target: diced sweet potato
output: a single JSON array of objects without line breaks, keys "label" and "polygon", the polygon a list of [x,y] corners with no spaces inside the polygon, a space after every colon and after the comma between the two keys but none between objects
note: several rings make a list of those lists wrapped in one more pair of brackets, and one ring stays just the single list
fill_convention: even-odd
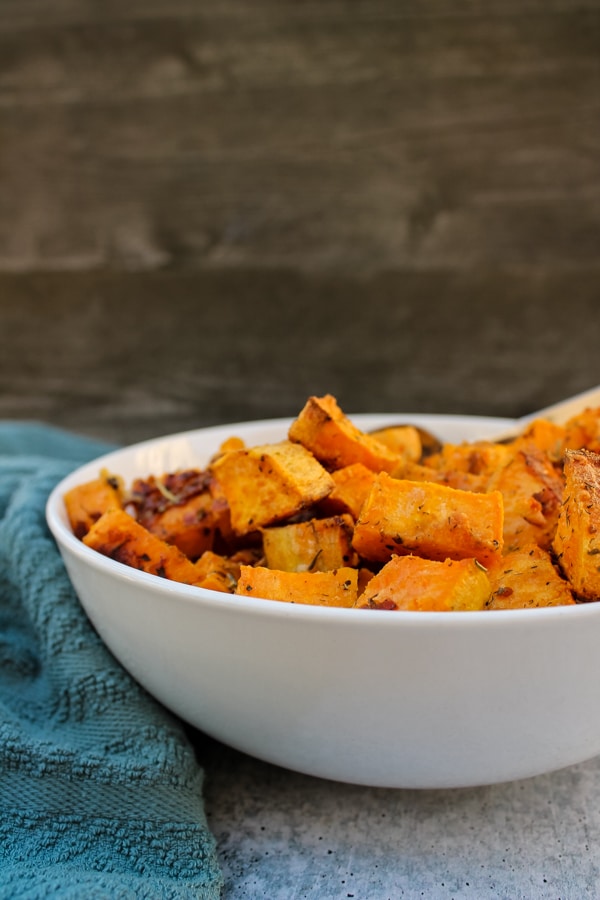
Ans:
[{"label": "diced sweet potato", "polygon": [[134,568],[172,580],[189,584],[198,582],[198,575],[195,565],[175,546],[168,544],[152,534],[123,510],[112,510],[103,514],[94,524],[83,540],[86,545],[109,557]]},{"label": "diced sweet potato", "polygon": [[446,468],[433,468],[421,463],[407,462],[403,469],[402,476],[403,480],[432,482],[445,485],[457,489],[478,492],[485,492],[487,488],[488,476],[450,467]]},{"label": "diced sweet potato", "polygon": [[444,444],[439,452],[431,455],[424,460],[424,465],[444,473],[459,472],[486,477],[497,468],[505,463],[508,459],[509,451],[505,445],[488,441],[479,441],[471,443],[452,444],[450,443]]},{"label": "diced sweet potato", "polygon": [[516,549],[533,541],[545,549],[549,549],[556,525],[563,489],[563,479],[546,454],[530,441],[518,441],[507,449],[509,455],[506,463],[494,471],[488,482],[488,490],[500,490],[504,501],[504,524],[503,529],[504,553]]},{"label": "diced sweet potato", "polygon": [[213,479],[207,471],[196,469],[188,469],[165,474],[159,477],[138,478],[133,482],[130,497],[130,501],[136,512],[136,519],[153,534],[165,541],[178,547],[191,559],[196,559],[206,550],[213,548],[215,537],[220,519],[210,489]]},{"label": "diced sweet potato", "polygon": [[577,597],[588,600],[600,600],[600,455],[586,450],[567,450],[565,454],[565,489],[564,500],[560,510],[553,546],[560,566]]},{"label": "diced sweet potato", "polygon": [[196,559],[205,551],[213,548],[217,528],[215,517],[213,513],[213,500],[209,492],[195,496],[184,503],[171,505],[163,512],[147,520],[144,524],[147,529],[163,540],[178,547],[191,559]]},{"label": "diced sweet potato", "polygon": [[558,571],[549,553],[541,548],[534,542],[521,549],[508,553],[490,567],[488,574],[492,590],[486,609],[513,609],[570,605],[575,603],[572,592],[568,584]]},{"label": "diced sweet potato", "polygon": [[220,554],[207,550],[202,555],[195,564],[197,570],[198,586],[205,588],[222,592],[234,593],[240,573],[240,563]]},{"label": "diced sweet potato", "polygon": [[356,521],[368,493],[376,477],[375,473],[361,463],[355,463],[336,470],[331,473],[334,484],[333,490],[324,501],[320,504],[322,509],[331,513],[349,513]]},{"label": "diced sweet potato", "polygon": [[220,484],[229,506],[232,528],[236,534],[242,535],[295,515],[328,495],[334,486],[331,476],[306,448],[287,440],[282,442],[226,452],[212,464],[212,471]]},{"label": "diced sweet potato", "polygon": [[212,457],[210,461],[211,464],[215,462],[219,457],[228,452],[235,450],[242,450],[246,448],[246,442],[241,438],[234,435],[224,440],[220,445],[218,450]]},{"label": "diced sweet potato", "polygon": [[565,433],[564,442],[565,449],[586,449],[596,453],[600,453],[600,408],[588,408],[569,419],[564,426]]},{"label": "diced sweet potato", "polygon": [[240,577],[235,594],[309,605],[341,607],[351,607],[355,605],[357,597],[357,569],[345,567],[329,572],[284,572],[263,567],[242,566]]},{"label": "diced sweet potato", "polygon": [[[475,443],[444,444],[438,453],[430,455],[423,462],[423,468],[432,470],[431,480],[462,490],[486,492],[490,475],[509,458],[510,451],[504,445],[486,441],[473,442]],[[408,479],[421,480],[421,478],[415,478],[409,467],[402,476]]]},{"label": "diced sweet potato", "polygon": [[357,555],[351,544],[354,522],[348,514],[321,519],[314,519],[282,526],[263,529],[263,547],[267,568],[291,572],[331,571],[341,567],[357,565]]},{"label": "diced sweet potato", "polygon": [[370,435],[393,452],[407,461],[418,462],[421,460],[423,449],[422,441],[419,430],[415,427],[411,425],[395,425],[380,428],[369,433]]},{"label": "diced sweet potato", "polygon": [[311,397],[290,427],[288,434],[289,439],[302,445],[312,452],[317,459],[330,469],[337,469],[359,462],[375,472],[384,471],[392,473],[401,469],[404,460],[403,456],[393,451],[370,435],[363,432],[343,413],[333,396],[327,395],[321,397]]},{"label": "diced sweet potato", "polygon": [[374,577],[375,573],[371,570],[364,566],[360,566],[358,570],[358,581],[357,585],[358,595],[358,599],[362,595],[371,579]]},{"label": "diced sweet potato", "polygon": [[404,555],[413,554],[440,561],[450,558],[475,558],[484,565],[494,560],[502,548],[503,508],[502,495],[496,491],[486,494],[459,490],[430,482],[415,482],[391,478],[385,473],[379,473],[363,506],[355,528],[353,544],[359,555],[369,560],[386,562],[393,554]]},{"label": "diced sweet potato", "polygon": [[565,427],[542,418],[543,419],[536,419],[526,428],[521,436],[516,440],[521,441],[533,442],[541,451],[546,453],[551,462],[556,463],[561,463],[564,452],[566,440],[566,431]]},{"label": "diced sweet potato", "polygon": [[121,479],[106,472],[101,472],[98,478],[74,487],[63,495],[68,518],[72,529],[75,536],[81,539],[104,512],[110,509],[121,509],[123,504],[122,495],[123,493]]},{"label": "diced sweet potato", "polygon": [[475,559],[435,561],[413,556],[395,556],[369,581],[357,604],[360,608],[414,611],[454,611],[481,610],[489,599],[490,585],[486,571]]}]

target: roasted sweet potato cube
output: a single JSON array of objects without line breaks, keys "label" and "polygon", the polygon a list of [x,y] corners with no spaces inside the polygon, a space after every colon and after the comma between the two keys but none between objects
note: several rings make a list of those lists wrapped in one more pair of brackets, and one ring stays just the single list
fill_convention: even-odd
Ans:
[{"label": "roasted sweet potato cube", "polygon": [[403,469],[401,477],[405,480],[434,482],[458,489],[479,492],[485,492],[487,488],[488,475],[476,474],[459,468],[455,469],[450,466],[446,468],[433,468],[421,463],[408,462]]},{"label": "roasted sweet potato cube", "polygon": [[213,548],[215,537],[220,520],[217,506],[209,489],[213,479],[207,471],[196,469],[187,469],[168,473],[158,477],[136,478],[131,487],[130,501],[135,510],[135,517],[144,527],[161,539],[178,547],[191,559],[196,559],[206,550]]},{"label": "roasted sweet potato cube", "polygon": [[488,571],[491,587],[491,595],[486,605],[487,609],[513,609],[571,605],[575,603],[570,586],[560,574],[549,553],[533,542],[521,549],[508,553],[492,565]]},{"label": "roasted sweet potato cube", "polygon": [[488,441],[478,441],[471,443],[452,444],[448,443],[444,444],[438,453],[431,455],[424,460],[424,465],[442,472],[459,472],[486,477],[497,468],[506,462],[510,452],[506,446],[502,444]]},{"label": "roasted sweet potato cube", "polygon": [[171,505],[161,513],[144,522],[145,527],[154,534],[163,540],[178,547],[191,559],[197,559],[202,553],[213,548],[217,527],[217,521],[213,513],[213,500],[209,492],[191,498],[184,503]]},{"label": "roasted sweet potato cube", "polygon": [[302,410],[289,429],[288,435],[289,439],[302,445],[312,452],[317,459],[330,469],[336,469],[359,462],[375,472],[384,471],[392,473],[400,471],[405,457],[393,451],[370,435],[363,432],[343,413],[333,396],[326,395],[322,397],[310,397]]},{"label": "roasted sweet potato cube", "polygon": [[258,566],[242,566],[240,577],[235,594],[309,605],[340,607],[351,607],[355,605],[357,597],[357,583],[358,573],[356,569],[347,567],[328,572],[285,572]]},{"label": "roasted sweet potato cube", "polygon": [[358,562],[357,555],[351,544],[354,523],[350,515],[342,515],[321,519],[316,519],[263,529],[263,549],[268,568],[291,572],[300,572],[329,571],[346,566],[353,566]]},{"label": "roasted sweet potato cube", "polygon": [[571,418],[565,424],[564,429],[565,433],[564,442],[565,449],[586,449],[600,454],[600,408],[587,408]]},{"label": "roasted sweet potato cube", "polygon": [[293,516],[328,495],[334,486],[331,476],[307,449],[290,441],[285,440],[277,443],[226,452],[211,464],[212,470],[221,487],[229,506],[232,528],[236,534],[242,535]]},{"label": "roasted sweet potato cube", "polygon": [[357,603],[357,607],[370,609],[416,611],[454,611],[481,610],[489,599],[490,585],[486,571],[475,559],[435,561],[415,556],[395,556],[376,574],[371,578]]},{"label": "roasted sweet potato cube", "polygon": [[83,542],[88,546],[109,557],[134,568],[172,580],[189,584],[198,582],[198,574],[195,565],[175,546],[168,544],[152,534],[123,510],[112,510],[103,514],[84,537]]},{"label": "roasted sweet potato cube", "polygon": [[204,588],[229,593],[234,593],[240,573],[240,564],[223,555],[207,550],[202,555],[195,563],[197,571],[197,585]]},{"label": "roasted sweet potato cube", "polygon": [[431,482],[415,482],[391,478],[385,473],[379,473],[363,506],[354,533],[353,544],[359,555],[368,560],[385,562],[394,554],[400,555],[413,554],[440,561],[450,558],[475,558],[484,565],[494,560],[502,548],[503,502],[500,492],[480,493],[459,490]]},{"label": "roasted sweet potato cube", "polygon": [[588,600],[600,600],[600,455],[588,450],[567,450],[565,454],[564,472],[565,476],[565,491],[563,503],[560,510],[553,545],[560,567],[570,584],[576,596]]},{"label": "roasted sweet potato cube", "polygon": [[333,490],[321,504],[323,510],[333,513],[349,513],[356,521],[368,493],[377,475],[361,463],[355,463],[336,470],[331,473],[334,484]]},{"label": "roasted sweet potato cube", "polygon": [[394,453],[408,461],[419,462],[423,454],[423,446],[419,430],[415,427],[411,425],[393,425],[380,428],[371,432],[370,435]]},{"label": "roasted sweet potato cube", "polygon": [[121,509],[123,504],[123,490],[120,478],[105,472],[101,472],[98,478],[74,487],[64,495],[64,501],[69,521],[74,534],[81,539],[104,512],[110,509]]},{"label": "roasted sweet potato cube", "polygon": [[542,418],[543,419],[536,419],[529,424],[517,441],[533,442],[540,450],[546,453],[551,462],[556,463],[562,462],[567,436],[565,427]]},{"label": "roasted sweet potato cube", "polygon": [[504,524],[503,529],[504,553],[516,549],[533,541],[545,549],[549,549],[555,529],[563,491],[563,478],[552,463],[545,452],[530,441],[518,441],[508,448],[507,462],[495,471],[488,481],[488,489],[502,492],[504,503]]}]

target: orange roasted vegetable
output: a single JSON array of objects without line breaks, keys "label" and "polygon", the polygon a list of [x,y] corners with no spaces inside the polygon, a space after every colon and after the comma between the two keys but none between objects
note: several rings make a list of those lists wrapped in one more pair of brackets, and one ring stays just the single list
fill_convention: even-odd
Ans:
[{"label": "orange roasted vegetable", "polygon": [[284,572],[260,566],[242,566],[240,578],[236,590],[236,594],[295,603],[322,606],[332,606],[351,607],[355,605],[357,598],[357,584],[358,574],[355,568],[345,567],[329,572]]},{"label": "orange roasted vegetable", "polygon": [[529,440],[517,440],[509,449],[507,460],[492,473],[488,480],[488,490],[499,490],[503,496],[504,516],[503,536],[505,553],[533,542],[548,550],[555,530],[563,492],[563,476],[559,474],[546,453]]},{"label": "orange roasted vegetable", "polygon": [[325,466],[330,469],[337,469],[357,462],[376,472],[382,471],[395,472],[402,468],[405,457],[389,448],[374,437],[363,432],[343,413],[333,396],[327,395],[321,397],[311,397],[289,429],[288,433],[289,439],[304,446]]},{"label": "orange roasted vegetable", "polygon": [[570,586],[559,573],[549,553],[534,542],[520,549],[510,552],[501,558],[489,569],[488,573],[492,590],[490,598],[486,605],[488,609],[513,609],[567,605],[573,605],[575,601]]},{"label": "orange roasted vegetable", "polygon": [[178,547],[190,558],[196,559],[206,550],[213,549],[219,525],[221,512],[210,491],[212,479],[208,473],[197,469],[191,469],[165,474],[159,478],[136,479],[132,486],[130,500],[136,511],[136,519],[155,535],[165,541]]},{"label": "orange roasted vegetable", "polygon": [[320,519],[315,519],[264,529],[262,534],[264,554],[267,567],[286,571],[328,571],[347,566],[357,566],[358,557],[352,546],[353,520],[348,514]]},{"label": "orange roasted vegetable", "polygon": [[82,542],[104,555],[130,566],[161,577],[188,584],[195,584],[198,580],[198,573],[196,567],[178,548],[163,541],[148,531],[123,510],[112,510],[103,514],[84,537]]},{"label": "orange roasted vegetable", "polygon": [[387,561],[394,554],[400,555],[413,554],[436,560],[474,558],[484,565],[498,557],[502,548],[503,507],[501,494],[496,491],[484,494],[459,490],[443,485],[394,479],[384,473],[379,473],[363,506],[354,532],[353,547],[366,560]]},{"label": "orange roasted vegetable", "polygon": [[356,520],[359,516],[363,504],[377,475],[361,463],[355,463],[336,470],[331,473],[334,486],[331,492],[320,504],[320,508],[327,513],[349,513]]},{"label": "orange roasted vegetable", "polygon": [[568,451],[565,457],[565,499],[560,511],[553,546],[560,566],[577,597],[587,600],[600,600],[600,455],[586,450]]},{"label": "orange roasted vegetable", "polygon": [[435,561],[414,556],[394,556],[369,582],[357,603],[361,608],[415,611],[450,611],[481,610],[490,597],[490,583],[485,569],[474,559]]},{"label": "orange roasted vegetable", "polygon": [[64,500],[68,518],[74,534],[81,539],[106,510],[123,508],[123,489],[122,482],[119,477],[103,471],[98,478],[73,488],[65,494]]},{"label": "orange roasted vegetable", "polygon": [[232,528],[236,534],[243,535],[292,516],[327,496],[334,487],[331,477],[315,458],[304,448],[289,441],[282,442],[226,452],[213,462],[211,468],[220,485],[229,506]]}]

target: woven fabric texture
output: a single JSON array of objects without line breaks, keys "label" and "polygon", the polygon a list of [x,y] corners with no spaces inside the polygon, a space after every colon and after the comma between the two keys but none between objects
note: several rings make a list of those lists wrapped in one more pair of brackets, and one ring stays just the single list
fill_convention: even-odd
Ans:
[{"label": "woven fabric texture", "polygon": [[110,448],[64,432],[31,423],[0,423],[0,899],[9,900],[48,898],[198,898],[217,900],[223,889],[213,838],[206,823],[202,794],[203,774],[182,725],[133,681],[102,644],[78,602],[45,521],[45,502],[55,483],[79,464]]}]

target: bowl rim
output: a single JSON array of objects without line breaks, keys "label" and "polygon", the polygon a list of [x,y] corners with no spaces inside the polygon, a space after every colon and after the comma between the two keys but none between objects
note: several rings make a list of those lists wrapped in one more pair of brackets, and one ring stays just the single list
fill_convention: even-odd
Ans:
[{"label": "bowl rim", "polygon": [[[56,484],[48,496],[45,507],[46,523],[62,554],[70,554],[96,571],[122,582],[134,584],[153,594],[169,594],[183,602],[228,613],[257,615],[275,618],[349,625],[390,628],[437,628],[443,622],[444,628],[477,627],[493,620],[498,624],[523,626],[554,621],[600,615],[600,601],[581,602],[573,606],[541,607],[509,610],[421,611],[401,611],[394,614],[379,610],[336,607],[325,607],[229,594],[165,579],[133,568],[103,555],[88,547],[74,535],[67,522],[63,496],[69,488],[90,478],[95,470],[106,468],[113,460],[176,441],[214,435],[215,439],[263,428],[287,427],[292,420],[291,416],[221,424],[162,435],[111,450],[73,469]],[[479,423],[502,429],[512,424],[513,420],[507,418],[444,414],[390,413],[349,414],[353,421],[393,423],[413,422],[425,426],[448,423]]]}]

